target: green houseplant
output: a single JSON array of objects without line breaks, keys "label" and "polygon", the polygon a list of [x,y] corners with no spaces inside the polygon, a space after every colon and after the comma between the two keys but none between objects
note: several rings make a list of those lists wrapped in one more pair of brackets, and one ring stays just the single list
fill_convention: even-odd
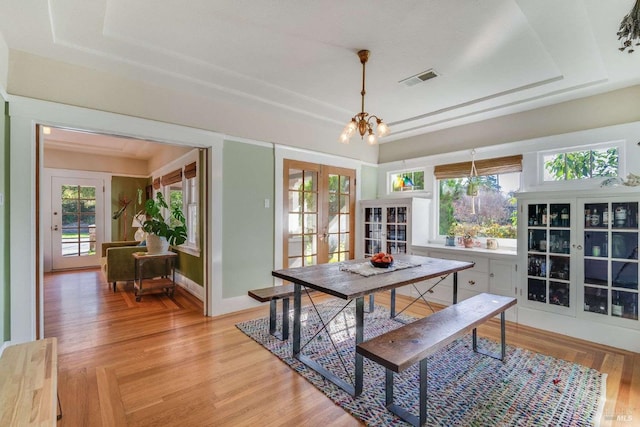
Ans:
[{"label": "green houseplant", "polygon": [[[155,199],[148,199],[145,204],[146,219],[143,223],[143,230],[148,233],[147,240],[147,246],[149,253],[162,253],[168,250],[169,245],[176,246],[184,243],[187,238],[187,231],[184,214],[178,206],[173,206],[169,208],[162,194],[158,192]],[[162,214],[162,209],[170,209],[170,215],[166,220]]]}]

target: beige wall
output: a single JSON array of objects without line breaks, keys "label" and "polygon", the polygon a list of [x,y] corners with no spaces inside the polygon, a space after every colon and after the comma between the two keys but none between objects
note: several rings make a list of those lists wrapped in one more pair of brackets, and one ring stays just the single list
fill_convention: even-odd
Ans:
[{"label": "beige wall", "polygon": [[0,90],[4,90],[7,86],[7,81],[9,57],[9,50],[4,39],[0,33]]},{"label": "beige wall", "polygon": [[147,161],[141,160],[92,155],[84,153],[53,149],[44,149],[44,167],[49,168],[76,170],[99,172],[107,172],[116,175],[123,175],[146,176],[149,174]]},{"label": "beige wall", "polygon": [[555,135],[571,132],[640,121],[640,84],[628,88],[510,115],[452,128],[388,143],[381,144],[379,154],[379,163],[383,163],[487,146],[510,142]]}]

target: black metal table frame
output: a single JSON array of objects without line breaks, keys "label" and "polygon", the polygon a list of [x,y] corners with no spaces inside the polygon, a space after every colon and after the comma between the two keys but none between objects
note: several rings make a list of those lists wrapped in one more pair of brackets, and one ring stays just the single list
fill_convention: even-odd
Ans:
[{"label": "black metal table frame", "polygon": [[[302,285],[298,283],[294,283],[294,310],[293,333],[293,357],[317,372],[325,378],[345,391],[354,397],[358,396],[362,393],[363,387],[363,356],[354,351],[355,355],[355,376],[353,384],[347,382],[320,364],[309,357],[301,353],[301,305]],[[364,335],[364,296],[355,298],[356,304],[356,324],[355,345],[362,343]],[[457,272],[453,272],[453,304],[457,304],[458,282]],[[449,274],[440,277],[438,282],[422,293],[407,306],[408,307],[427,293],[444,280]],[[391,289],[391,318],[398,316],[395,312],[395,294],[396,288]],[[330,321],[325,324],[323,318],[319,317],[323,326],[314,336],[326,329]],[[354,299],[348,300],[345,305],[338,313],[342,312]],[[373,312],[373,298],[370,298],[370,311]]]}]

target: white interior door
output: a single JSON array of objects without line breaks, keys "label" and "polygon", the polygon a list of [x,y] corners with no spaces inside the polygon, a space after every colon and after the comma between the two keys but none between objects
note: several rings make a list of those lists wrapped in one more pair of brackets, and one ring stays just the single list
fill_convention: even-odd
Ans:
[{"label": "white interior door", "polygon": [[51,208],[52,217],[51,222],[52,270],[89,267],[99,265],[100,258],[99,247],[103,239],[104,231],[104,181],[100,179],[69,177],[52,177]]}]

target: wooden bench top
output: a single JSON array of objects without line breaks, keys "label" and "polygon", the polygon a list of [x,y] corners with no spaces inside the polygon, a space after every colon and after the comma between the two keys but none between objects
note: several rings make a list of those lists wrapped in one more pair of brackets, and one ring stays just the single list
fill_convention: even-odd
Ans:
[{"label": "wooden bench top", "polygon": [[57,368],[57,343],[56,338],[49,338],[6,347],[0,358],[0,426],[56,426]]},{"label": "wooden bench top", "polygon": [[[259,289],[248,291],[248,295],[257,300],[261,302],[265,302],[280,298],[291,297],[294,295],[294,284],[287,284],[285,285],[275,286]],[[307,289],[307,291],[312,292],[314,289]],[[303,295],[305,292],[303,289]]]},{"label": "wooden bench top", "polygon": [[357,352],[385,367],[395,372],[401,372],[429,355],[442,348],[489,319],[516,304],[516,298],[484,293],[448,307],[431,315],[381,335],[362,343],[357,346]]}]

